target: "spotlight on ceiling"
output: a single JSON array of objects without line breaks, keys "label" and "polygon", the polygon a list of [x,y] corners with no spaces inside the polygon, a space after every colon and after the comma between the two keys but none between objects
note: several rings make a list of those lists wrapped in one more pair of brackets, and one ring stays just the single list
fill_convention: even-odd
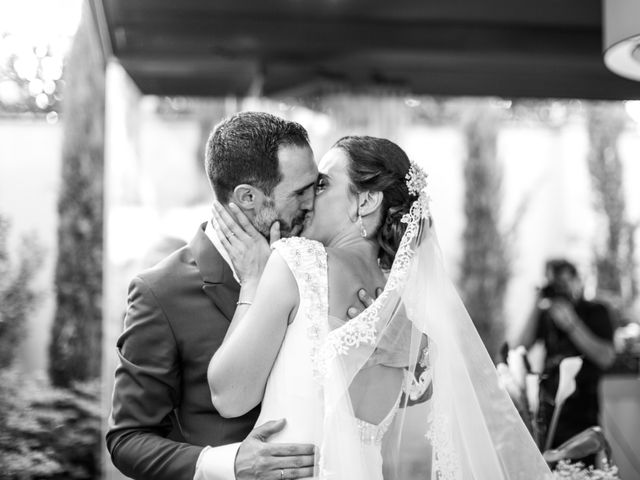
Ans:
[{"label": "spotlight on ceiling", "polygon": [[603,0],[603,16],[604,62],[608,69],[619,75],[633,80],[640,81],[640,0]]}]

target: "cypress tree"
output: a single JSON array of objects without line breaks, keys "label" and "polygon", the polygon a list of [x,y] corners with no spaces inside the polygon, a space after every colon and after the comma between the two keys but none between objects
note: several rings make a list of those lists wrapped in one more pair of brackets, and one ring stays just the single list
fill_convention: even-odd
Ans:
[{"label": "cypress tree", "polygon": [[473,321],[490,355],[494,359],[504,338],[504,300],[510,274],[507,243],[499,228],[501,196],[502,171],[496,156],[499,119],[488,107],[479,106],[471,110],[473,113],[464,122],[464,133],[466,138],[467,154],[463,169],[465,190],[464,195],[464,206],[465,224],[463,232],[463,249],[460,270],[459,285],[463,299]]},{"label": "cypress tree", "polygon": [[54,385],[65,387],[74,382],[98,377],[100,373],[102,326],[101,300],[102,296],[103,219],[104,126],[105,110],[105,67],[88,4],[84,3],[81,22],[73,42],[65,72],[66,80],[63,103],[64,134],[61,189],[58,204],[59,221],[58,234],[59,250],[55,274],[56,297],[57,303],[49,352],[49,374]]}]

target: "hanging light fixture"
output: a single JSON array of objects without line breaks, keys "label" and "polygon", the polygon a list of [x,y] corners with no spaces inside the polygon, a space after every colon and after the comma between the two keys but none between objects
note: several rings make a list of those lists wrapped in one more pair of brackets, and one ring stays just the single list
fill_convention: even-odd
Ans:
[{"label": "hanging light fixture", "polygon": [[603,16],[604,62],[608,69],[619,75],[633,80],[640,81],[640,0],[603,0]]}]

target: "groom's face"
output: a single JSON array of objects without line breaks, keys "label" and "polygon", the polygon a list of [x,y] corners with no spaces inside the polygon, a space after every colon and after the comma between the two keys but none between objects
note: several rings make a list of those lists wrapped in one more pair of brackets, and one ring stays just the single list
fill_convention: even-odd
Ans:
[{"label": "groom's face", "polygon": [[313,210],[315,186],[318,174],[317,166],[314,160],[313,153],[309,147],[283,146],[278,151],[279,168],[282,174],[282,180],[274,189],[270,199],[266,199],[260,210],[256,214],[254,221],[258,230],[262,231],[266,228],[266,233],[274,221],[279,220],[281,237],[298,236],[302,230],[306,215]]}]

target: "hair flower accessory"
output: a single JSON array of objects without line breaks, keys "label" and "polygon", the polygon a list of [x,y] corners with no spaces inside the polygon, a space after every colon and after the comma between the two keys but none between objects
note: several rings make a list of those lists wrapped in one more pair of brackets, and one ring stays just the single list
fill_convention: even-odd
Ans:
[{"label": "hair flower accessory", "polygon": [[[418,197],[412,204],[409,212],[402,216],[401,222],[409,224],[414,223],[419,223],[421,219],[430,217],[430,211],[429,207],[430,199],[426,191],[427,185],[427,178],[428,176],[422,168],[418,166],[415,162],[411,161],[409,170],[405,176],[406,184],[409,194]],[[413,233],[419,233],[417,231]]]},{"label": "hair flower accessory", "polygon": [[409,193],[415,196],[419,196],[426,187],[427,185],[427,175],[422,168],[421,168],[415,163],[411,161],[409,170],[407,174],[405,175],[406,183]]}]

